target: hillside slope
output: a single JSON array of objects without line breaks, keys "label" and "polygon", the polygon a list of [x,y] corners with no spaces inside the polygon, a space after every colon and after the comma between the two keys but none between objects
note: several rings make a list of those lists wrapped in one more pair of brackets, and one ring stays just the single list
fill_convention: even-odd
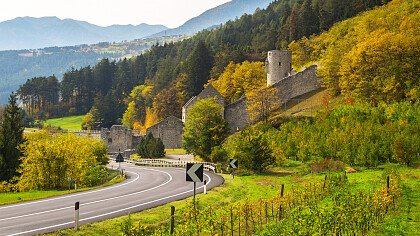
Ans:
[{"label": "hillside slope", "polygon": [[420,0],[394,0],[386,5],[364,13],[335,25],[328,31],[318,36],[313,36],[308,39],[305,38],[290,44],[289,48],[293,51],[294,66],[299,67],[317,62],[321,65],[318,72],[323,78],[324,84],[332,94],[343,94],[348,102],[357,101],[365,101],[375,104],[382,102],[390,103],[405,100],[417,101],[420,97],[420,84],[419,80],[420,66],[420,17],[418,13],[420,9]]}]

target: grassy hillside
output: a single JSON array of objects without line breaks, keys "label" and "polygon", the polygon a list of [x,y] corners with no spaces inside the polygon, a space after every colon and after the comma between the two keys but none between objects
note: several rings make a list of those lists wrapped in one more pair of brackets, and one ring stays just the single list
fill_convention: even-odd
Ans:
[{"label": "grassy hillside", "polygon": [[45,122],[46,125],[48,125],[56,127],[61,127],[62,129],[73,130],[81,130],[82,128],[81,126],[84,115],[80,116],[73,116],[60,118],[50,119]]}]

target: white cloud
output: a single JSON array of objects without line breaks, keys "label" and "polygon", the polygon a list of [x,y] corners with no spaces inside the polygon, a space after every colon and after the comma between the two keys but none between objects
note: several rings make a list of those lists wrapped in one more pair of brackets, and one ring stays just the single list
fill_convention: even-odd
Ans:
[{"label": "white cloud", "polygon": [[162,24],[171,27],[176,27],[193,17],[197,16],[206,10],[224,3],[231,0],[3,0],[0,5],[0,22],[18,17],[29,16],[35,17],[52,16],[56,16],[62,19],[69,18],[87,21],[98,25],[105,26],[113,24],[138,24],[142,23],[155,24]]}]

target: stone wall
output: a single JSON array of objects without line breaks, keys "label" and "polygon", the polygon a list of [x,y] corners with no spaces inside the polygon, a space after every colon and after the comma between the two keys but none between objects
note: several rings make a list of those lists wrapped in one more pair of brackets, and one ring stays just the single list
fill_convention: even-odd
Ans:
[{"label": "stone wall", "polygon": [[108,148],[108,152],[111,153],[116,153],[120,151],[123,152],[126,150],[135,148],[135,145],[133,141],[133,134],[131,129],[127,129],[125,126],[119,125],[113,125],[110,130],[106,129],[102,129],[101,132],[101,137],[103,141],[104,141]]},{"label": "stone wall", "polygon": [[160,138],[162,141],[165,147],[169,149],[180,148],[182,147],[183,123],[180,119],[179,119],[175,117],[171,116],[164,120],[152,126],[147,129],[147,134],[152,133],[155,138]]},{"label": "stone wall", "polygon": [[247,107],[246,102],[246,97],[244,96],[237,101],[226,106],[224,116],[232,133],[242,129],[249,124],[249,118],[248,114],[246,110]]},{"label": "stone wall", "polygon": [[278,96],[282,103],[284,103],[291,99],[309,92],[319,89],[321,86],[318,78],[316,74],[316,65],[313,65],[298,73],[294,75],[289,76],[272,85],[273,87],[277,88],[278,92]]},{"label": "stone wall", "polygon": [[[294,75],[289,76],[281,80],[272,86],[278,89],[278,95],[281,104],[285,103],[289,100],[320,88],[320,84],[316,75],[316,66],[314,65]],[[246,110],[247,107],[246,102],[246,97],[242,97],[242,98],[235,102],[226,106],[225,109],[225,119],[228,123],[231,132],[235,132],[242,129],[246,126],[250,124],[248,114]]]}]

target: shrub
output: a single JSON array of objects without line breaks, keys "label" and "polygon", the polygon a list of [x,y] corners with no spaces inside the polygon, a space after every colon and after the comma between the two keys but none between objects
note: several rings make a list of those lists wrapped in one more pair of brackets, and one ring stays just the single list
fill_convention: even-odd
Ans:
[{"label": "shrub", "polygon": [[318,173],[318,172],[333,171],[335,172],[336,171],[344,170],[344,165],[342,162],[330,159],[325,159],[318,161],[314,161],[311,166],[311,172]]},{"label": "shrub", "polygon": [[86,186],[91,187],[101,184],[108,175],[108,172],[105,166],[103,165],[96,165],[89,168],[86,173],[83,181]]},{"label": "shrub", "polygon": [[165,148],[163,143],[160,138],[154,138],[152,133],[148,133],[145,138],[140,141],[140,143],[137,148],[137,154],[143,158],[160,158],[165,156]]}]

